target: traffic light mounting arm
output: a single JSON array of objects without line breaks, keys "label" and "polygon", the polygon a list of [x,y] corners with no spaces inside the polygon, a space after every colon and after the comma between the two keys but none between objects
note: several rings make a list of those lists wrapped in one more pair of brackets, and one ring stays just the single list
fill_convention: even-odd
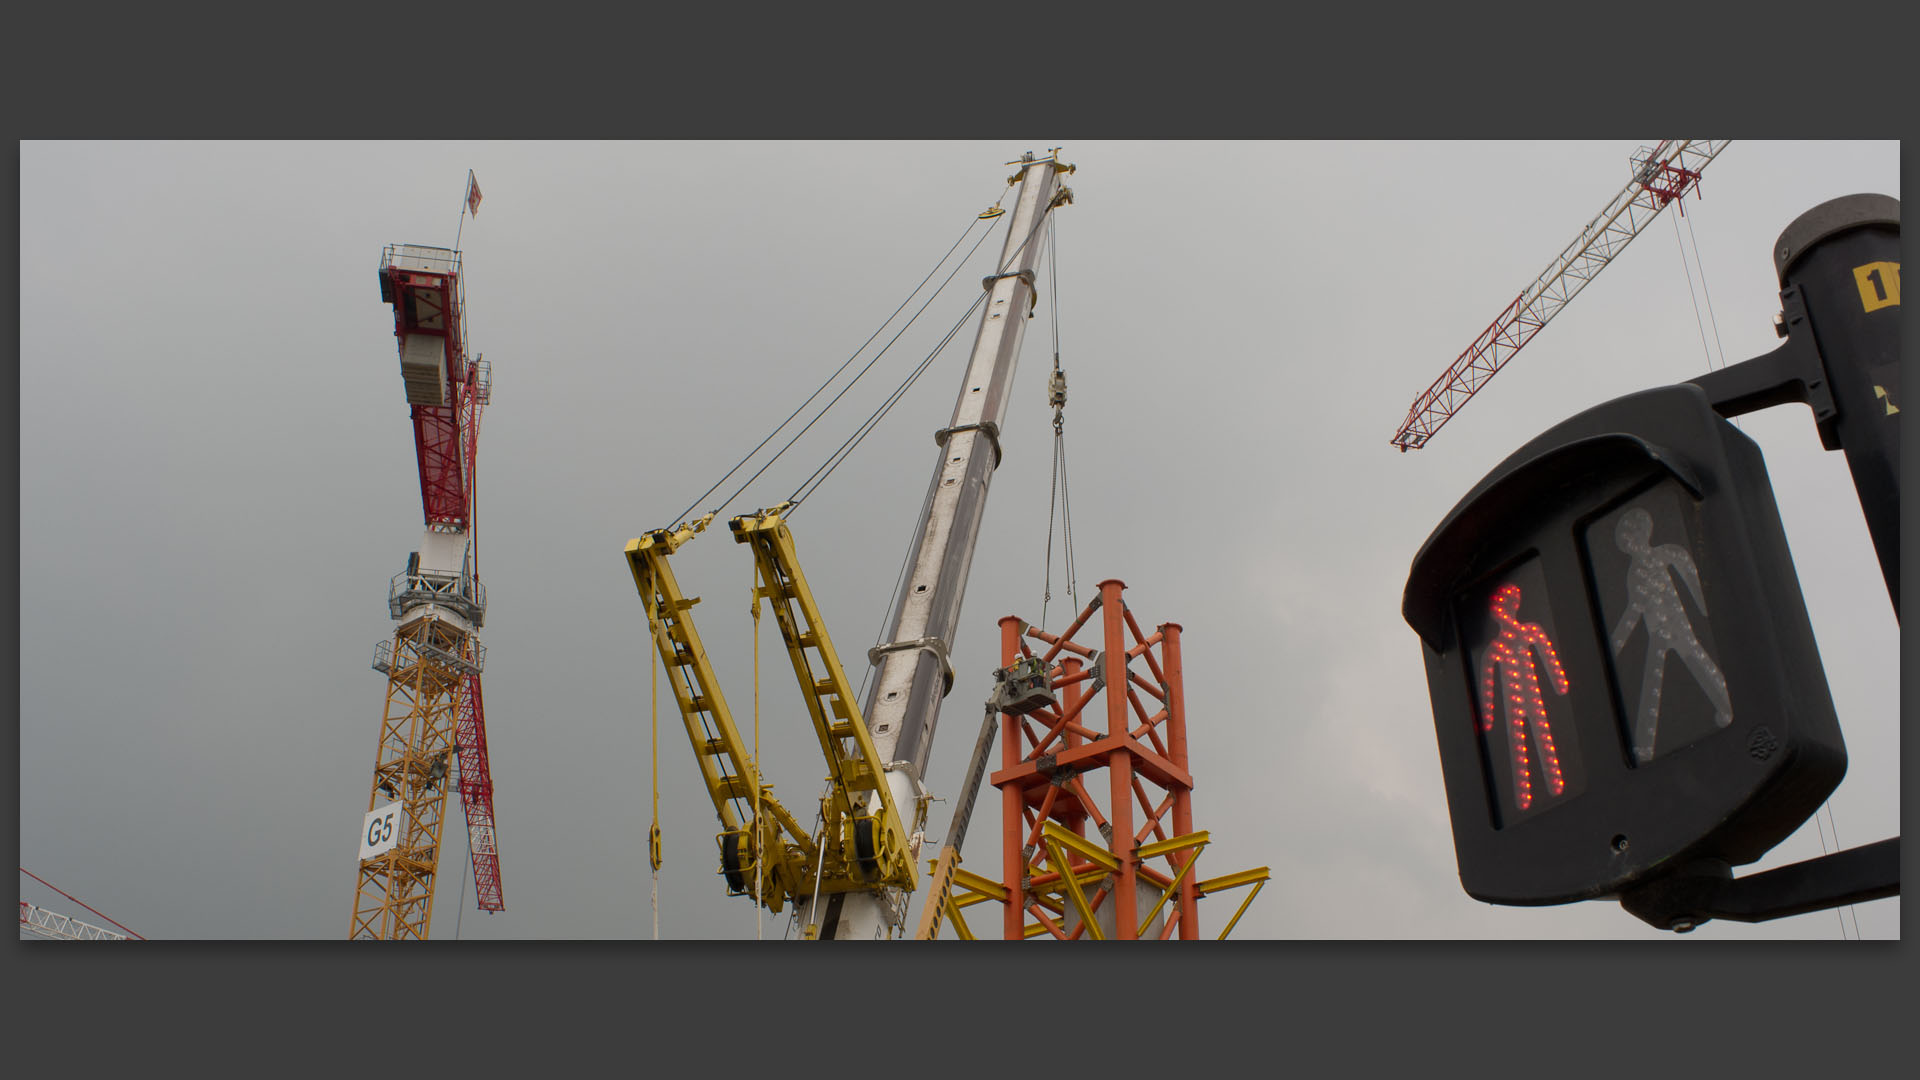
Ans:
[{"label": "traffic light mounting arm", "polygon": [[1710,919],[1761,922],[1899,895],[1899,837],[1895,837],[1733,880],[1728,864],[1714,860],[1700,862],[1622,893],[1620,903],[1628,912],[1659,929],[1685,932]]},{"label": "traffic light mounting arm", "polygon": [[1774,351],[1689,380],[1704,391],[1716,413],[1728,418],[1783,404],[1803,402],[1812,409],[1823,447],[1829,451],[1841,448],[1835,424],[1837,410],[1826,379],[1825,363],[1807,325],[1805,301],[1800,286],[1793,285],[1782,291],[1782,319],[1778,330],[1787,340]]}]

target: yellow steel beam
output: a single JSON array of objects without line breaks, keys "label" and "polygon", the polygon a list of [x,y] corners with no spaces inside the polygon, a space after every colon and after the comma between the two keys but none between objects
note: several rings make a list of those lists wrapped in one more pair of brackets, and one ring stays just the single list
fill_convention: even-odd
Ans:
[{"label": "yellow steel beam", "polygon": [[1181,883],[1197,863],[1198,856],[1209,841],[1207,831],[1199,831],[1182,837],[1176,837],[1137,849],[1135,853],[1144,859],[1174,853],[1186,847],[1193,848],[1193,855],[1186,860],[1165,888],[1137,930],[1136,937],[1144,934],[1167,901],[1178,890]]},{"label": "yellow steel beam", "polygon": [[[1088,840],[1048,819],[1043,824],[1043,835],[1046,840],[1053,841],[1066,848],[1075,852],[1111,873],[1118,873],[1121,867],[1118,857],[1109,850]],[[1058,868],[1064,876],[1070,864],[1063,860]]]},{"label": "yellow steel beam", "polygon": [[1069,837],[1075,840],[1081,839],[1067,830],[1056,828],[1050,820],[1047,824],[1046,845],[1057,866],[1061,868],[1066,895],[1071,902],[1089,936],[1096,940],[1105,939],[1078,879],[1075,875],[1067,871],[1071,864],[1066,855],[1066,845],[1062,838]]},{"label": "yellow steel beam", "polygon": [[1264,887],[1266,880],[1264,875],[1255,883],[1254,887],[1249,893],[1219,936],[1218,940],[1224,940],[1230,933],[1253,900]]},{"label": "yellow steel beam", "polygon": [[1226,890],[1268,880],[1270,875],[1268,867],[1260,867],[1200,881],[1197,886],[1203,894]]},{"label": "yellow steel beam", "polygon": [[947,903],[947,916],[955,930],[957,936],[962,940],[971,941],[977,939],[966,922],[960,910],[960,905],[950,898]]},{"label": "yellow steel beam", "polygon": [[1205,829],[1136,848],[1134,854],[1139,860],[1146,861],[1176,852],[1187,847],[1203,847],[1210,842],[1210,835]]},{"label": "yellow steel beam", "polygon": [[956,886],[964,888],[978,894],[983,898],[1004,902],[1008,901],[1009,891],[1006,886],[992,881],[957,866],[954,872],[954,881]]}]

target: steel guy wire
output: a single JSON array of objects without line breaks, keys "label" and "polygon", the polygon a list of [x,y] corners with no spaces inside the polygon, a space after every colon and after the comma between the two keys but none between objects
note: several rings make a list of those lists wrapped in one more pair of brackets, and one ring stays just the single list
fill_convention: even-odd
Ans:
[{"label": "steel guy wire", "polygon": [[[794,510],[798,508],[799,503],[812,494],[839,465],[859,444],[873,428],[897,402],[933,361],[946,347],[976,309],[983,305],[989,290],[983,289],[981,294],[977,296],[972,306],[957,320],[955,324],[922,362],[882,405],[867,420],[845,444],[828,457],[828,461],[807,478],[795,491],[794,495],[790,496],[788,501],[794,504]],[[1021,242],[1008,254],[1007,258],[998,264],[997,274],[1004,274],[1007,266],[1012,265],[1019,255],[1038,233],[1042,226],[1051,221],[1051,205],[1041,211],[1040,217],[1035,222]],[[957,264],[954,270],[942,284],[942,290],[960,268]],[[977,250],[979,244],[985,240],[987,234],[983,234],[981,240],[976,242],[975,247],[969,253],[969,259],[973,250]],[[815,418],[816,422],[826,411],[832,407],[832,401]],[[835,402],[850,388],[853,383],[849,383],[848,387],[842,390],[840,395],[836,395]],[[803,488],[806,492],[805,496],[800,493]],[[868,362],[867,368],[872,367],[872,362]],[[861,375],[867,370],[863,367]],[[804,428],[800,434],[806,433]],[[787,446],[793,445],[791,440]],[[760,472],[766,471],[764,466]],[[795,441],[800,437],[796,434]],[[898,340],[897,333],[894,340]],[[925,305],[920,309],[924,311]],[[781,453],[786,450],[784,446]],[[858,375],[854,381],[858,381]],[[875,360],[879,359],[876,354]],[[771,460],[768,465],[772,464]]]},{"label": "steel guy wire", "polygon": [[803,482],[788,499],[794,510],[824,482],[891,410],[950,343],[974,312],[982,306],[988,294],[984,289],[935,347],[913,370],[907,377],[835,452]]},{"label": "steel guy wire", "polygon": [[[777,426],[738,463],[730,469],[704,493],[695,500],[690,506],[674,519],[676,522],[683,520],[709,496],[731,477],[742,468],[782,430],[837,379],[856,358],[871,344],[911,301],[947,261],[972,230],[978,219],[969,222],[966,228],[961,235],[941,257],[927,275],[923,278],[900,304],[852,354],[817,389]],[[991,225],[982,235],[982,240],[993,231]],[[932,303],[933,298],[938,296],[940,290],[936,290],[932,297],[928,298],[927,304]],[[881,354],[876,354],[874,359],[877,360],[879,355],[884,354],[886,348],[882,348]],[[926,304],[922,304],[920,311],[924,311]],[[942,281],[941,289],[945,287],[946,281]],[[914,318],[918,317],[919,311],[916,311]],[[980,242],[976,240],[975,250]],[[973,249],[969,250],[969,258]],[[907,326],[912,324],[911,318]],[[894,341],[899,337],[896,333]],[[951,273],[947,280],[951,280]],[[902,334],[907,327],[903,327]],[[785,447],[780,451],[784,453]],[[889,347],[893,341],[889,341]],[[872,360],[867,366],[871,366]],[[832,407],[830,402],[828,407]],[[791,442],[787,445],[791,447]],[[756,473],[756,477],[760,474]]]}]

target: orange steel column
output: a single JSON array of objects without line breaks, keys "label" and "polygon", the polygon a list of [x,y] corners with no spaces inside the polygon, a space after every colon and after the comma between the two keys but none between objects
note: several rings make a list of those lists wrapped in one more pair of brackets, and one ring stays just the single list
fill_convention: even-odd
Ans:
[{"label": "orange steel column", "polygon": [[[1003,667],[1037,661],[1047,671],[1048,696],[1020,698],[1017,713],[1001,713],[1001,767],[988,778],[1002,793],[1002,842],[1003,936],[1011,941],[1038,935],[1067,939],[1139,939],[1140,921],[1151,908],[1160,927],[1157,937],[1197,940],[1201,875],[1194,864],[1207,840],[1194,826],[1180,624],[1163,622],[1147,634],[1125,604],[1123,582],[1109,579],[1068,628],[1057,635],[1013,617],[1000,619]],[[1161,850],[1145,861],[1137,853],[1148,842]],[[1104,784],[1094,773],[1109,771]]]},{"label": "orange steel column", "polygon": [[[1192,775],[1189,767],[1180,642],[1181,625],[1172,622],[1160,625],[1163,676],[1167,692],[1167,749],[1172,764]],[[1197,940],[1197,875],[1189,871],[1179,888],[1179,935],[1182,940]],[[1173,814],[1173,830],[1176,835],[1187,835],[1193,833],[1192,788],[1188,786],[1174,791]],[[1190,864],[1197,856],[1190,852],[1181,860],[1183,866]]]},{"label": "orange steel column", "polygon": [[[1132,753],[1120,748],[1109,756],[1107,765],[1110,775],[1109,821],[1113,831],[1110,847],[1120,864],[1112,895],[1116,940],[1136,939],[1138,926],[1134,823],[1134,782]],[[1099,582],[1103,618],[1104,640],[1102,660],[1105,672],[1108,737],[1123,747],[1129,729],[1128,714],[1127,646],[1125,637],[1123,592],[1125,584],[1116,578]]]},{"label": "orange steel column", "polygon": [[[1063,708],[1070,711],[1080,704],[1081,700],[1088,696],[1084,682],[1067,682],[1060,689]],[[1083,663],[1074,657],[1061,661],[1062,681],[1071,680],[1083,670]],[[1071,823],[1074,833],[1086,837],[1089,816],[1083,807],[1072,819]],[[1066,750],[1070,751],[1084,744],[1084,737],[1074,730],[1067,730],[1062,737]],[[1076,805],[1070,800],[1067,805]]]},{"label": "orange steel column", "polygon": [[[1003,939],[1016,941],[1024,938],[1026,896],[1021,883],[1025,870],[1023,813],[1024,791],[1018,783],[1001,786],[1003,825],[1003,881],[1009,893],[1009,901],[1003,905]],[[1002,770],[1011,770],[1020,764],[1022,757],[1020,718],[1014,714],[1002,713]],[[1014,615],[999,620],[1002,638],[1002,667],[1011,665],[1020,657],[1020,639],[1025,622]]]}]

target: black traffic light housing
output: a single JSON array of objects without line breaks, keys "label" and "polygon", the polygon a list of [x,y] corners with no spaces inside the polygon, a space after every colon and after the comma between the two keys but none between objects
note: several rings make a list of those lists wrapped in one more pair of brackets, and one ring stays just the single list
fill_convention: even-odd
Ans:
[{"label": "black traffic light housing", "polygon": [[1845,770],[1845,750],[1762,456],[1756,444],[1719,416],[1700,387],[1685,383],[1628,395],[1574,416],[1524,445],[1471,490],[1432,534],[1413,561],[1402,612],[1422,641],[1461,880],[1469,895],[1497,904],[1550,904],[1612,896],[1681,866],[1749,864],[1798,828],[1837,786]]}]

